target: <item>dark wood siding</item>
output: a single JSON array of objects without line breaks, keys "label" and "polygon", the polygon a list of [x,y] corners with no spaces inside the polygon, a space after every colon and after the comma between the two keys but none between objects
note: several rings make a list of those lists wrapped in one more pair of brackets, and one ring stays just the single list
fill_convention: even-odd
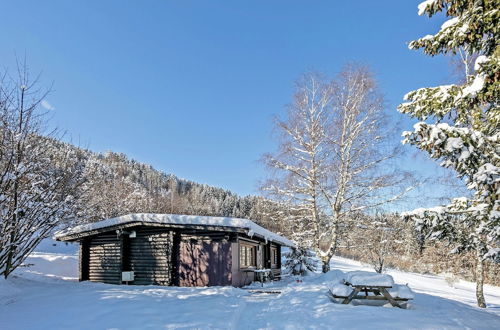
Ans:
[{"label": "dark wood siding", "polygon": [[186,237],[181,240],[179,260],[179,286],[218,286],[231,285],[231,264],[231,243],[225,240],[199,239]]},{"label": "dark wood siding", "polygon": [[90,240],[87,238],[81,241],[79,251],[79,281],[85,281],[89,280],[89,266]]},{"label": "dark wood siding", "polygon": [[89,241],[88,272],[90,281],[102,282],[106,283],[117,284],[121,284],[121,242],[115,233],[107,233],[94,237]]},{"label": "dark wood siding", "polygon": [[143,285],[172,285],[172,272],[173,236],[173,232],[168,230],[151,228],[142,228],[138,230],[136,230],[136,238],[127,238],[130,250],[128,254],[124,254],[129,261],[128,268],[134,272],[135,277],[134,284]]}]

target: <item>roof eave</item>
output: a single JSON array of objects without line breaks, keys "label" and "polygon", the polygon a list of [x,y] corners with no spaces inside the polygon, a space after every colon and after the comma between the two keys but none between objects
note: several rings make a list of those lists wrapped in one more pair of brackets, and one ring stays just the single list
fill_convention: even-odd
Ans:
[{"label": "roof eave", "polygon": [[[253,236],[255,236],[260,238],[266,241],[276,243],[281,245],[283,246],[292,247],[296,246],[293,243],[289,244],[290,243],[286,243],[280,240],[276,240],[270,239],[264,236],[257,233],[253,233],[252,237]],[[248,232],[247,233],[248,235]]]},{"label": "roof eave", "polygon": [[249,233],[247,229],[243,228],[224,226],[202,225],[171,224],[167,224],[150,222],[145,222],[137,221],[123,224],[119,224],[78,233],[56,236],[54,238],[59,241],[70,242],[77,241],[85,238],[91,236],[106,232],[127,228],[139,226],[156,227],[168,228],[189,229],[208,230],[228,232],[236,232],[245,234]]}]

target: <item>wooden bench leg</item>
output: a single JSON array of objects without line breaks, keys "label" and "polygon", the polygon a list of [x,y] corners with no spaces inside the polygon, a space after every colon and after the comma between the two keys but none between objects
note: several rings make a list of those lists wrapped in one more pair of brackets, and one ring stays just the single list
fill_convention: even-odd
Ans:
[{"label": "wooden bench leg", "polygon": [[387,288],[381,288],[381,290],[380,290],[383,295],[391,304],[394,307],[402,308],[394,299],[389,293],[386,289]]},{"label": "wooden bench leg", "polygon": [[351,293],[348,297],[343,300],[342,304],[349,304],[355,296],[359,293],[361,289],[358,287],[356,287]]}]

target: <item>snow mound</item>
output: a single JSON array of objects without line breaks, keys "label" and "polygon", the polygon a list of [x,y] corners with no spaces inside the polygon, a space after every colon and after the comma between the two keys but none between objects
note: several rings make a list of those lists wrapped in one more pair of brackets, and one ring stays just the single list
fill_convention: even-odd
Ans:
[{"label": "snow mound", "polygon": [[333,283],[329,285],[328,288],[333,295],[340,296],[346,296],[350,295],[353,290],[352,287],[349,286],[341,283]]},{"label": "snow mound", "polygon": [[67,279],[72,278],[78,278],[78,256],[74,255],[66,255],[46,253],[34,252],[26,259],[24,263],[26,271],[30,273],[40,274],[51,277],[58,277]]},{"label": "snow mound", "polygon": [[93,223],[81,225],[55,233],[54,239],[64,239],[65,236],[82,233],[98,229],[131,223],[135,222],[165,224],[188,225],[213,226],[228,227],[246,229],[249,236],[258,235],[266,240],[279,243],[283,245],[294,247],[296,244],[284,237],[274,233],[258,225],[249,219],[221,217],[186,215],[162,214],[139,213],[137,214],[130,214]]},{"label": "snow mound", "polygon": [[385,274],[380,274],[371,272],[361,271],[352,271],[345,274],[345,281],[353,285],[384,286],[394,286],[394,281],[391,275]]}]

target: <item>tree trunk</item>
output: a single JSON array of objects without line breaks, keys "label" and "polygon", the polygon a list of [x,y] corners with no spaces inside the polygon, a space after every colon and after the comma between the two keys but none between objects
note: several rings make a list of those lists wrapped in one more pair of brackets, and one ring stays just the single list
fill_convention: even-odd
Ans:
[{"label": "tree trunk", "polygon": [[15,243],[16,245],[15,239],[15,235],[14,230],[12,230],[10,236],[10,242],[9,240],[10,245],[8,248],[9,251],[7,255],[7,259],[5,263],[5,267],[3,275],[6,280],[12,271],[13,265],[13,261],[15,250]]},{"label": "tree trunk", "polygon": [[383,260],[379,260],[379,261],[375,266],[375,270],[376,272],[381,274],[383,272],[384,266],[384,262]]},{"label": "tree trunk", "polygon": [[483,291],[484,274],[484,270],[483,268],[484,262],[481,255],[477,255],[476,277],[476,294],[478,306],[482,308],[486,308],[486,304]]},{"label": "tree trunk", "polygon": [[330,263],[331,257],[329,256],[324,256],[321,258],[322,262],[322,272],[325,273],[329,272],[330,270]]}]

